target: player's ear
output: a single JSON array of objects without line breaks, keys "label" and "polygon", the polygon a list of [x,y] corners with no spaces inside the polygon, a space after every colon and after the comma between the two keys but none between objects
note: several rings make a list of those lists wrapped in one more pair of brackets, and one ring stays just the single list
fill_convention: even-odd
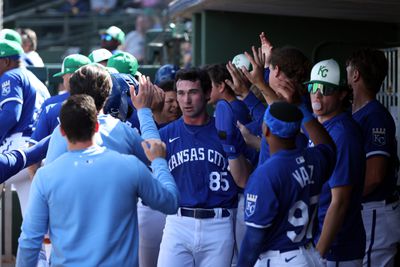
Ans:
[{"label": "player's ear", "polygon": [[273,68],[269,70],[272,72],[273,76],[273,77],[277,78],[280,74],[280,69],[278,65],[274,66],[276,67],[271,67]]},{"label": "player's ear", "polygon": [[96,121],[95,128],[95,132],[96,134],[99,130],[99,125],[98,121]]},{"label": "player's ear", "polygon": [[262,132],[265,138],[266,137],[270,135],[270,130],[268,126],[264,123],[262,125]]},{"label": "player's ear", "polygon": [[61,125],[60,123],[60,131],[62,136],[66,136],[66,134],[62,126]]}]

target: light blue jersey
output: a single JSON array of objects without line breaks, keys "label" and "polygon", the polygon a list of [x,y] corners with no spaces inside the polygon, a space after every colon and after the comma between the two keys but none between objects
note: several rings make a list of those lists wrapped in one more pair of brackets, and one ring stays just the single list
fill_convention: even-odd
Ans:
[{"label": "light blue jersey", "polygon": [[57,266],[138,266],[138,240],[137,209],[136,204],[139,197],[143,199],[151,208],[170,214],[176,213],[178,205],[178,191],[167,165],[165,159],[158,158],[153,161],[151,167],[154,172],[154,178],[146,166],[134,156],[120,154],[102,147],[93,146],[87,149],[67,152],[50,164],[39,169],[33,181],[28,208],[24,218],[18,249],[17,266],[36,266],[37,260],[44,236],[49,229],[50,238],[52,243],[51,264]]},{"label": "light blue jersey", "polygon": [[[142,136],[139,135],[137,131],[130,127],[126,124],[115,118],[110,115],[106,115],[102,114],[98,116],[99,127],[99,131],[96,135],[96,143],[123,154],[132,154],[137,156],[141,160],[146,163],[149,163],[140,143],[145,139],[160,139],[158,131],[153,119],[152,116],[151,110],[147,108],[143,108],[138,111],[138,116],[141,123],[141,128]],[[67,140],[61,135],[59,125],[54,131],[51,137],[45,164],[48,164],[67,151]]]}]

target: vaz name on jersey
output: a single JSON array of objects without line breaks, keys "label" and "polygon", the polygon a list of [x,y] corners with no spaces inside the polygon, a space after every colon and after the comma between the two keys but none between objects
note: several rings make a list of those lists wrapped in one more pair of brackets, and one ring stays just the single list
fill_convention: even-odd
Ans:
[{"label": "vaz name on jersey", "polygon": [[[311,184],[315,183],[314,182],[312,179],[314,167],[313,165],[309,165],[305,166],[301,166],[298,168],[293,172],[292,171],[292,175],[295,179],[300,185],[303,189],[306,185]],[[296,159],[296,163],[300,165],[302,165],[305,161],[303,157],[301,156],[297,158]],[[308,168],[308,172],[307,170]]]},{"label": "vaz name on jersey", "polygon": [[195,148],[185,149],[176,153],[172,155],[168,162],[169,167],[170,171],[184,163],[192,161],[203,161],[205,160],[218,166],[223,170],[226,170],[227,166],[227,163],[224,155],[217,151],[210,149],[206,149],[202,147],[198,147],[200,148]]}]

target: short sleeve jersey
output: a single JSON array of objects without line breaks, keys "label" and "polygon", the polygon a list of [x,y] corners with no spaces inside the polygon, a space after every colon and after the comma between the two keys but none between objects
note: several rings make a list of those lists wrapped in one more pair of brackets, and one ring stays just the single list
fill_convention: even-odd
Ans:
[{"label": "short sleeve jersey", "polygon": [[160,138],[166,143],[167,149],[167,159],[170,170],[176,181],[180,194],[180,207],[205,208],[237,208],[237,197],[238,189],[228,169],[228,162],[218,137],[214,118],[210,118],[209,122],[205,125],[197,126],[188,125],[184,123],[183,118],[181,118],[160,129]]},{"label": "short sleeve jersey", "polygon": [[327,183],[324,184],[321,193],[318,214],[319,225],[318,238],[323,226],[326,213],[330,205],[332,197],[331,188],[352,185],[352,191],[348,209],[344,219],[343,224],[331,246],[327,256],[327,260],[338,261],[344,261],[358,259],[363,257],[365,250],[365,234],[361,214],[361,200],[363,189],[365,173],[365,155],[363,147],[363,140],[360,128],[347,112],[344,112],[323,123],[333,140],[336,146],[336,164],[333,172]]},{"label": "short sleeve jersey", "polygon": [[313,224],[316,214],[318,199],[323,182],[327,180],[333,168],[334,154],[332,148],[326,145],[319,145],[313,148],[297,148],[293,150],[281,150],[274,154],[266,161],[255,170],[249,179],[245,189],[245,221],[247,226],[258,228],[268,228],[268,234],[263,247],[262,252],[273,250],[287,251],[296,249],[300,246],[305,245],[312,237]]},{"label": "short sleeve jersey", "polygon": [[20,103],[22,106],[22,112],[19,121],[7,132],[5,136],[0,136],[0,141],[8,137],[15,133],[21,133],[25,136],[29,136],[32,134],[34,123],[38,116],[43,102],[50,97],[50,95],[45,85],[30,71],[23,67],[19,67],[10,70],[4,73],[0,78],[1,93],[0,96],[0,110],[7,103],[13,101]]},{"label": "short sleeve jersey", "polygon": [[353,114],[354,120],[360,125],[364,139],[364,148],[367,159],[376,156],[383,156],[389,158],[389,166],[386,177],[384,177],[383,182],[371,193],[363,198],[363,202],[376,201],[380,201],[384,200],[392,194],[396,186],[397,178],[398,158],[397,151],[396,128],[393,118],[386,108],[381,103],[376,100],[372,100],[362,108],[354,113]]}]

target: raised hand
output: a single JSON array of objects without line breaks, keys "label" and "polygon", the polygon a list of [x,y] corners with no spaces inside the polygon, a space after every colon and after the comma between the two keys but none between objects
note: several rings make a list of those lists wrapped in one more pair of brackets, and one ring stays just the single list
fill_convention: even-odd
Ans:
[{"label": "raised hand", "polygon": [[260,32],[262,33],[259,35],[261,43],[261,47],[262,53],[263,53],[265,58],[264,67],[265,68],[269,67],[270,62],[271,54],[273,47],[271,43],[267,38],[264,32]]},{"label": "raised hand", "polygon": [[165,98],[165,93],[161,88],[156,85],[153,86],[154,94],[153,101],[151,105],[151,109],[154,111],[155,110],[161,111],[163,109]]},{"label": "raised hand", "polygon": [[149,160],[150,161],[152,161],[157,158],[165,158],[166,154],[166,147],[165,143],[160,140],[154,139],[149,139],[145,140],[141,143],[146,156]]},{"label": "raised hand", "polygon": [[134,106],[137,110],[138,110],[142,108],[151,108],[154,96],[154,86],[151,82],[149,77],[147,76],[143,75],[139,76],[139,90],[137,95],[134,88],[134,86],[131,86],[130,89],[131,99]]},{"label": "raised hand", "polygon": [[227,79],[225,82],[228,86],[230,86],[236,95],[237,95],[243,99],[248,95],[251,84],[241,71],[230,61],[229,61],[227,65],[226,66],[232,78],[232,81]]},{"label": "raised hand", "polygon": [[245,52],[246,57],[247,57],[252,65],[252,70],[250,73],[246,68],[242,67],[242,69],[241,69],[243,73],[250,82],[259,88],[263,86],[264,83],[265,85],[264,78],[264,67],[265,59],[264,55],[261,50],[261,48],[257,48],[257,50],[253,45],[252,48],[253,55],[251,55],[247,52]]},{"label": "raised hand", "polygon": [[288,102],[296,104],[300,102],[300,94],[299,85],[292,81],[287,78],[278,78],[277,81],[275,88],[273,88],[279,98]]}]

